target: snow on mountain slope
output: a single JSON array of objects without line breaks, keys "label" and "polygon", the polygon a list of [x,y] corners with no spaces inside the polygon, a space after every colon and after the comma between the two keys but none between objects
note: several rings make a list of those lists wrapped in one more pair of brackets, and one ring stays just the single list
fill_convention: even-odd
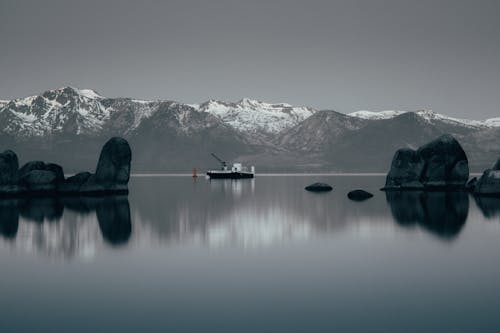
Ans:
[{"label": "snow on mountain slope", "polygon": [[376,112],[372,111],[360,110],[362,111],[358,111],[350,113],[347,115],[354,117],[371,120],[388,119],[393,118],[403,113],[404,113],[408,112],[406,111],[387,110]]},{"label": "snow on mountain slope", "polygon": [[291,128],[307,118],[316,112],[314,109],[305,107],[294,107],[285,103],[280,103],[272,104],[245,98],[236,103],[230,103],[221,101],[211,100],[200,105],[199,110],[203,112],[208,112],[218,117],[234,128],[240,131],[257,136],[262,135],[264,136],[278,133],[285,129]]},{"label": "snow on mountain slope", "polygon": [[451,117],[437,113],[436,113],[431,110],[407,111],[395,111],[389,110],[376,112],[363,110],[350,113],[347,115],[359,118],[371,120],[390,119],[405,113],[412,112],[416,114],[429,122],[437,121],[441,121],[452,124],[459,124],[464,125],[470,127],[500,127],[500,118],[494,118],[483,121],[464,119]]},{"label": "snow on mountain slope", "polygon": [[500,117],[496,117],[498,118],[493,118],[487,119],[483,122],[489,127],[500,127]]},{"label": "snow on mountain slope", "polygon": [[39,136],[56,132],[87,133],[95,133],[102,128],[105,119],[109,117],[109,113],[102,105],[99,101],[102,97],[90,90],[80,90],[70,87],[66,87],[58,89],[47,91],[40,95],[12,100],[5,105],[0,110],[0,120],[1,130],[5,132],[22,136]]}]

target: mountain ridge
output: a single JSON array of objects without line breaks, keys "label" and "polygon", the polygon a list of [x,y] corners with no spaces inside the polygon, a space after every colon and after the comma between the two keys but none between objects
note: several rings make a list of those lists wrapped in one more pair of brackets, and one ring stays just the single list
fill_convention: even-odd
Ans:
[{"label": "mountain ridge", "polygon": [[[129,140],[134,150],[134,171],[186,171],[193,167],[218,167],[208,154],[214,150],[229,161],[236,160],[256,165],[259,171],[284,171],[381,172],[387,168],[394,150],[400,147],[418,146],[443,133],[449,133],[458,138],[470,156],[474,158],[473,164],[478,170],[500,156],[500,117],[482,121],[453,118],[429,110],[409,111],[384,111],[380,113],[365,111],[346,114],[331,110],[317,110],[307,107],[298,107],[285,103],[268,103],[247,98],[234,102],[211,100],[198,104],[189,104],[166,100],[143,100],[123,97],[108,98],[91,89],[80,89],[72,87],[62,87],[35,95],[0,103],[0,148],[16,149],[29,159],[53,159],[76,170],[84,166],[88,168],[94,163],[91,158],[96,155],[92,145],[100,145],[111,136],[123,136]],[[71,154],[76,151],[78,155],[72,159]]]}]

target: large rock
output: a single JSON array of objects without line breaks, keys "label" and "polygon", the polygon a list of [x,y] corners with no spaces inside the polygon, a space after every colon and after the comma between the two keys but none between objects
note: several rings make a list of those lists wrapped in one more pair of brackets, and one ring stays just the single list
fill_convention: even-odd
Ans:
[{"label": "large rock", "polygon": [[488,169],[484,171],[484,172],[477,182],[474,188],[474,194],[481,195],[496,195],[500,196],[500,158],[496,163],[492,169]]},{"label": "large rock", "polygon": [[128,183],[130,176],[131,150],[129,144],[124,138],[114,137],[107,141],[102,149],[95,173],[81,186],[80,191],[88,193],[128,193]]},{"label": "large rock", "polygon": [[306,186],[308,187],[305,187],[306,190],[316,192],[323,192],[330,191],[333,189],[332,186],[329,185],[324,183],[319,183],[319,182]]},{"label": "large rock", "polygon": [[0,193],[14,193],[19,191],[19,188],[17,184],[18,180],[17,176],[18,174],[18,160],[17,156],[12,150],[7,150],[0,154]]},{"label": "large rock", "polygon": [[401,149],[397,151],[391,164],[391,168],[387,176],[384,189],[423,189],[464,188],[469,176],[468,160],[464,151],[456,139],[452,137],[453,136],[445,134],[421,147],[416,151],[409,149]]}]

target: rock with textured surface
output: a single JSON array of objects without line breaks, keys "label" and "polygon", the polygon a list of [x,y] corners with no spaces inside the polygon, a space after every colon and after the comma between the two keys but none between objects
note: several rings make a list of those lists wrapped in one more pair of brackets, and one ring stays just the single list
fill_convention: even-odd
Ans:
[{"label": "rock with textured surface", "polygon": [[421,147],[416,151],[409,149],[401,149],[397,151],[393,159],[390,170],[387,176],[384,189],[446,189],[452,188],[463,189],[469,177],[469,170],[468,161],[465,152],[458,142],[453,136],[445,134]]},{"label": "rock with textured surface", "polygon": [[349,199],[356,201],[363,201],[373,197],[373,194],[370,193],[366,191],[359,189],[351,191],[347,195]]},{"label": "rock with textured surface", "polygon": [[323,192],[330,191],[333,189],[330,185],[323,183],[315,183],[305,187],[306,190],[316,192]]},{"label": "rock with textured surface", "polygon": [[17,156],[12,150],[7,150],[0,154],[0,193],[14,193],[20,190],[17,185],[18,177],[17,179],[18,169],[18,160]]},{"label": "rock with textured surface", "polygon": [[484,171],[484,172],[477,182],[474,188],[474,194],[481,195],[491,195],[500,196],[500,158],[496,163],[492,169],[488,169]]},{"label": "rock with textured surface", "polygon": [[124,138],[114,137],[107,141],[101,151],[95,174],[88,178],[88,179],[81,187],[79,191],[89,193],[124,193],[128,192],[128,183],[130,176],[131,150],[129,144]]},{"label": "rock with textured surface", "polygon": [[81,172],[64,180],[58,187],[58,191],[64,193],[78,193],[83,184],[91,177],[91,173],[89,172]]},{"label": "rock with textured surface", "polygon": [[386,179],[386,188],[398,188],[402,187],[409,188],[416,188],[421,189],[423,186],[420,180],[424,167],[424,162],[415,150],[404,148],[406,149],[399,149],[395,154],[392,161],[390,170]]},{"label": "rock with textured surface", "polygon": [[57,176],[54,172],[46,170],[33,170],[26,173],[21,177],[19,181],[21,186],[22,186],[29,192],[50,192],[56,190],[57,182]]},{"label": "rock with textured surface", "polygon": [[425,168],[421,176],[421,180],[425,187],[463,187],[469,178],[469,171],[468,160],[464,150],[455,138],[450,135],[444,135],[419,148],[417,152],[425,164]]}]

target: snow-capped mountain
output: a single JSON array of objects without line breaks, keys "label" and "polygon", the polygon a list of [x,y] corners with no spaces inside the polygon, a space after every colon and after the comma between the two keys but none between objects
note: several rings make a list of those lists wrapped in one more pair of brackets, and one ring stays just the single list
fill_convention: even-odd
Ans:
[{"label": "snow-capped mountain", "polygon": [[236,103],[231,103],[213,100],[204,103],[199,106],[199,111],[203,112],[207,112],[218,117],[237,130],[255,136],[275,134],[292,127],[298,124],[312,115],[317,111],[313,109],[305,107],[295,107],[289,104],[283,103],[272,104],[245,98]]},{"label": "snow-capped mountain", "polygon": [[487,119],[483,121],[464,119],[451,117],[434,112],[431,110],[407,111],[395,110],[387,110],[378,112],[362,110],[354,112],[347,114],[350,116],[369,120],[373,120],[390,119],[405,113],[413,112],[424,119],[430,122],[438,120],[444,122],[462,124],[467,126],[478,127],[500,127],[500,118],[495,118]]},{"label": "snow-capped mountain", "polygon": [[[169,101],[151,101],[126,98],[107,98],[90,89],[79,89],[71,87],[65,87],[48,91],[38,95],[7,101],[0,102],[0,131],[20,137],[44,136],[53,134],[70,133],[80,135],[95,135],[107,130],[123,135],[131,132],[140,125],[143,120],[147,119],[166,106],[178,111],[206,113],[213,115],[229,126],[240,132],[247,134],[251,138],[261,138],[271,134],[275,134],[292,127],[314,114],[315,110],[304,107],[296,107],[283,103],[272,104],[244,98],[237,103],[212,100],[199,104],[186,104]],[[189,132],[190,123],[184,121],[185,115],[173,112],[178,115],[179,125]]]},{"label": "snow-capped mountain", "polygon": [[64,87],[33,96],[0,102],[0,149],[14,149],[21,158],[21,163],[27,160],[40,159],[48,160],[65,165],[68,172],[93,168],[98,148],[111,136],[122,136],[128,139],[134,151],[134,171],[185,171],[197,168],[217,167],[209,153],[214,151],[228,161],[238,160],[256,166],[259,171],[385,171],[395,149],[399,147],[416,147],[444,133],[449,133],[458,138],[480,171],[500,157],[500,117],[481,121],[453,118],[427,110],[411,112],[407,111],[359,111],[347,114],[329,110],[318,111],[307,107],[296,107],[283,103],[268,103],[244,98],[237,102],[210,100],[200,104],[188,104],[171,101],[105,97],[92,90]]}]

